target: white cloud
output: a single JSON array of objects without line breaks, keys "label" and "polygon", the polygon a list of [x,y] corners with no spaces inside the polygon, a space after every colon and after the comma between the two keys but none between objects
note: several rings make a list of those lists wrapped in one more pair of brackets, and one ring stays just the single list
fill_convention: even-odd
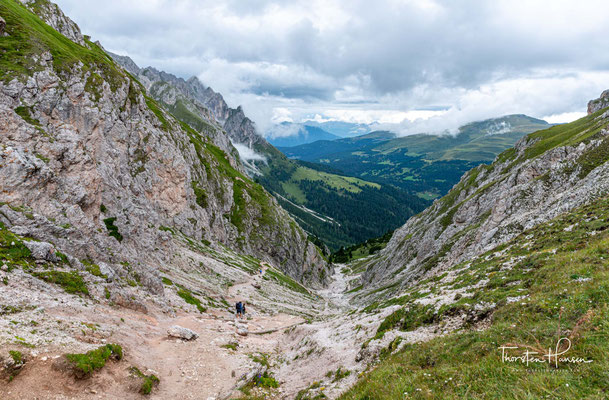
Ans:
[{"label": "white cloud", "polygon": [[[110,50],[129,55],[141,66],[150,65],[186,77],[197,74],[206,83],[223,94],[231,106],[243,105],[246,112],[264,132],[270,125],[277,109],[288,109],[293,120],[317,114],[323,117],[396,124],[406,133],[419,129],[451,129],[470,118],[492,117],[510,113],[526,113],[536,117],[584,111],[586,101],[608,87],[609,55],[609,4],[604,0],[556,0],[549,6],[547,0],[377,0],[254,0],[246,2],[235,0],[138,0],[132,1],[106,0],[102,8],[95,0],[56,0],[84,31],[100,41]],[[449,110],[441,116],[427,114],[418,119],[416,112],[433,107]]]},{"label": "white cloud", "polygon": [[552,124],[567,123],[574,121],[587,115],[587,112],[582,111],[580,112],[569,112],[557,114],[550,115],[548,116],[542,117],[542,119]]},{"label": "white cloud", "polygon": [[247,162],[252,161],[262,161],[266,162],[266,158],[253,150],[246,145],[238,143],[233,143],[233,145],[237,150],[241,159]]}]

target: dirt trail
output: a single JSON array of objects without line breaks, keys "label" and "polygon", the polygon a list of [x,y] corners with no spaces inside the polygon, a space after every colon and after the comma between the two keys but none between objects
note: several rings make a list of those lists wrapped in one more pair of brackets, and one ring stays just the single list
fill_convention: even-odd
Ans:
[{"label": "dirt trail", "polygon": [[[44,306],[44,314],[49,326],[63,326],[68,322],[80,326],[85,323],[101,328],[79,335],[80,345],[45,345],[33,350],[22,348],[29,360],[21,374],[8,385],[0,384],[0,398],[9,400],[34,399],[141,399],[137,392],[140,382],[130,376],[128,369],[134,365],[147,374],[154,373],[162,382],[149,398],[156,399],[210,399],[236,398],[240,393],[233,391],[236,386],[245,382],[239,379],[260,369],[260,365],[251,359],[251,354],[266,353],[273,360],[281,360],[291,337],[286,330],[304,323],[304,318],[275,311],[267,303],[280,302],[281,297],[266,298],[267,304],[263,307],[255,301],[261,298],[261,292],[277,284],[262,278],[269,266],[263,263],[254,275],[244,274],[241,281],[225,289],[224,297],[230,305],[229,309],[212,308],[203,313],[179,311],[175,314],[165,312],[153,302],[147,302],[148,314],[102,303],[91,305],[74,301],[73,297],[60,292],[35,300]],[[88,379],[77,381],[66,371],[57,370],[53,365],[68,352],[81,352],[101,346],[105,343],[121,343],[126,356],[120,363],[110,362],[101,370]],[[329,287],[316,293],[325,300],[325,307],[319,309],[324,319],[343,314],[351,308],[343,293],[347,287],[347,280],[339,265]],[[192,330],[199,334],[198,339],[189,342],[167,337],[167,330],[175,324]],[[281,374],[274,368],[281,385],[277,394],[277,398],[293,398],[295,394],[288,383],[294,376]],[[247,305],[246,317],[236,322],[234,303],[243,300]],[[303,366],[305,372],[314,374],[323,369],[315,363]],[[247,326],[248,336],[237,335],[237,325]],[[11,317],[26,321],[35,317],[25,314]],[[0,352],[7,353],[14,345],[0,346]],[[332,329],[321,329],[319,335],[332,335]],[[307,300],[303,298],[301,307],[309,308]],[[89,343],[88,348],[83,348],[83,343]]]}]

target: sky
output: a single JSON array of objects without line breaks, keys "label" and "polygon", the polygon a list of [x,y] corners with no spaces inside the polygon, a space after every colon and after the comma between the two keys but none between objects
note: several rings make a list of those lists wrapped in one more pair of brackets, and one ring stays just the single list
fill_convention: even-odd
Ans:
[{"label": "sky", "polygon": [[609,4],[604,0],[569,1],[563,0],[284,0],[104,0],[103,5],[94,0],[55,0],[67,15],[77,22],[84,33],[101,42],[106,49],[132,58],[141,67],[150,65],[185,78],[195,75],[206,85],[223,94],[230,107],[241,105],[263,134],[279,121],[334,120],[378,125],[402,134],[451,131],[468,122],[517,113],[545,119],[552,123],[567,122],[585,115],[587,101],[598,96],[609,84]]}]

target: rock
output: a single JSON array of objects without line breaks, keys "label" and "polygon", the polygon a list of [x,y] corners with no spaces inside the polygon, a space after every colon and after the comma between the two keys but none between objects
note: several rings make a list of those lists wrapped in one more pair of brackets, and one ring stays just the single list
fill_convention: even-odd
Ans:
[{"label": "rock", "polygon": [[592,114],[604,108],[609,107],[609,90],[604,90],[606,91],[603,91],[598,99],[591,100],[588,104],[588,108],[587,109],[588,115]]},{"label": "rock", "polygon": [[243,325],[241,326],[237,326],[237,328],[236,333],[241,336],[248,336],[249,332],[247,326],[243,326]]},{"label": "rock", "polygon": [[111,289],[110,301],[118,305],[138,312],[147,313],[148,311],[147,307],[132,294],[128,290],[123,288],[116,287]]},{"label": "rock", "polygon": [[99,262],[98,264],[100,269],[100,272],[107,277],[107,281],[110,282],[114,281],[116,279],[117,275],[113,268],[111,267],[107,264],[103,262]]},{"label": "rock", "polygon": [[252,286],[257,289],[261,289],[261,285],[259,283],[255,282],[251,284],[253,285]]},{"label": "rock", "polygon": [[4,36],[4,32],[5,30],[6,24],[5,20],[1,17],[0,18],[0,36]]},{"label": "rock", "polygon": [[56,254],[56,250],[52,244],[45,242],[35,242],[33,241],[29,242],[25,241],[24,244],[31,252],[32,257],[37,261],[43,261],[56,262],[60,260]]},{"label": "rock", "polygon": [[167,332],[170,337],[180,338],[181,339],[189,341],[194,340],[198,338],[198,334],[195,332],[187,328],[182,327],[177,325],[174,325],[169,328]]},{"label": "rock", "polygon": [[11,380],[20,373],[27,360],[25,356],[21,353],[17,352],[15,356],[11,355],[4,359],[0,356],[0,378],[5,379]]}]

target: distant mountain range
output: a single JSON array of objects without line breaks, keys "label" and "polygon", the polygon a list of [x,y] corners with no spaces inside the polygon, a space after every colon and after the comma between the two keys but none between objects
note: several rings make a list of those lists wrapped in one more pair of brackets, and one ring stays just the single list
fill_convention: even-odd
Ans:
[{"label": "distant mountain range", "polygon": [[266,138],[268,142],[277,147],[291,147],[314,142],[321,140],[331,140],[340,139],[341,137],[314,126],[284,122],[278,125],[268,132]]},{"label": "distant mountain range", "polygon": [[265,135],[268,142],[277,147],[292,147],[315,142],[321,140],[333,140],[343,138],[348,138],[360,136],[373,131],[369,125],[337,121],[318,122],[314,121],[307,121],[302,123],[284,122],[274,126],[267,131]]},{"label": "distant mountain range", "polygon": [[432,199],[446,193],[466,171],[482,163],[492,161],[499,153],[512,146],[524,135],[550,126],[547,122],[524,115],[510,115],[502,117],[468,124],[460,128],[456,135],[441,135],[419,134],[401,137],[397,137],[391,132],[377,131],[361,136],[330,141],[320,141],[293,147],[283,147],[279,149],[291,158],[328,165],[344,173],[374,182],[394,185],[427,199]]},{"label": "distant mountain range", "polygon": [[303,125],[321,128],[326,131],[335,135],[345,138],[360,136],[368,133],[373,130],[370,125],[366,124],[362,124],[340,121],[328,121],[324,122],[310,121],[305,121]]}]

